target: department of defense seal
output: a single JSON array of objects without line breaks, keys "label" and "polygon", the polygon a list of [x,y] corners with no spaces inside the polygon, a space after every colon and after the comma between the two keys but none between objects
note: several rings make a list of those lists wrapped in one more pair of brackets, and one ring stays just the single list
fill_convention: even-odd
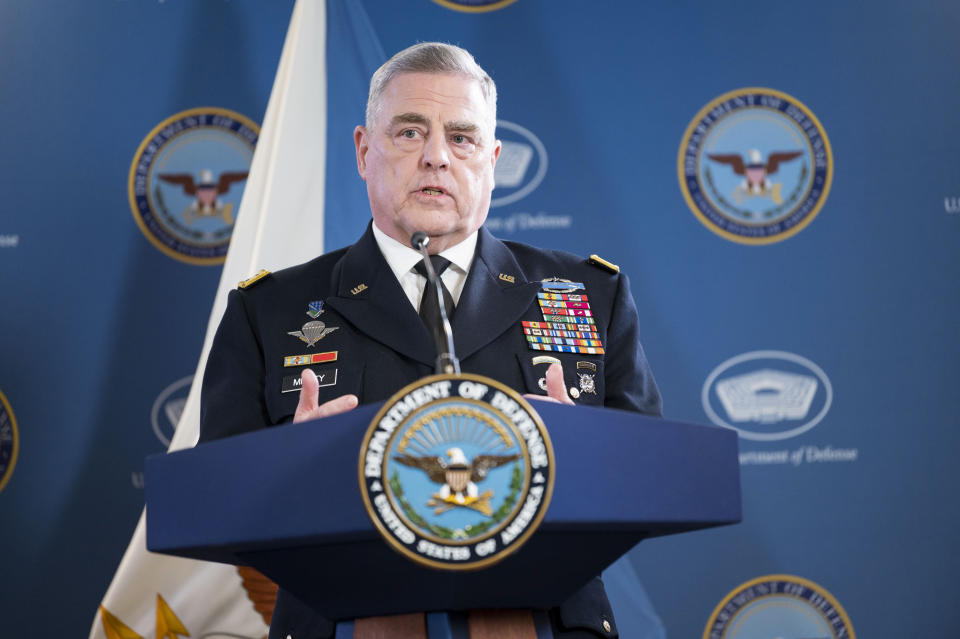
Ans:
[{"label": "department of defense seal", "polygon": [[831,594],[814,582],[791,575],[778,574],[762,576],[742,584],[729,593],[713,611],[704,630],[703,639],[769,639],[773,637],[798,637],[824,639],[855,639],[854,629],[844,609]]},{"label": "department of defense seal", "polygon": [[548,508],[554,483],[555,467],[551,442],[539,416],[518,393],[494,380],[476,375],[432,375],[406,387],[389,399],[371,422],[363,441],[359,459],[359,481],[365,507],[375,526],[393,548],[418,563],[443,570],[472,570],[495,564],[519,548],[535,531]]},{"label": "department of defense seal", "polygon": [[684,133],[678,155],[678,177],[685,200],[698,219],[709,229],[724,238],[746,244],[770,244],[790,237],[806,227],[820,211],[829,193],[833,174],[833,161],[830,143],[820,122],[808,108],[790,95],[767,88],[744,88],[721,95],[706,105],[693,119]]},{"label": "department of defense seal", "polygon": [[153,129],[141,143],[132,161],[128,182],[128,196],[133,215],[140,229],[151,243],[168,256],[191,264],[216,265],[224,261],[260,129],[253,121],[238,113],[222,108],[205,107],[186,110],[167,118]]},{"label": "department of defense seal", "polygon": [[19,440],[16,420],[12,409],[5,395],[0,390],[0,491],[4,488],[12,474],[17,460],[19,445]]}]

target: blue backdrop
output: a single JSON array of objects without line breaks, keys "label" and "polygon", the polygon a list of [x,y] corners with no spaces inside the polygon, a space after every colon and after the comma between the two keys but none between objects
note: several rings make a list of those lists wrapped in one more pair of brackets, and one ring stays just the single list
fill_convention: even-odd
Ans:
[{"label": "blue backdrop", "polygon": [[[741,431],[744,522],[738,526],[641,543],[631,556],[671,637],[700,637],[717,606],[740,585],[773,573],[810,581],[842,606],[859,637],[951,637],[960,622],[956,532],[960,527],[956,465],[958,401],[950,390],[960,378],[960,338],[957,334],[960,218],[959,5],[951,1],[832,3],[555,2],[520,0],[489,12],[463,12],[429,0],[329,2],[329,116],[327,249],[354,242],[369,217],[363,185],[356,175],[351,128],[361,121],[367,81],[339,61],[359,56],[372,70],[388,55],[418,40],[445,40],[466,46],[497,81],[500,94],[498,135],[506,142],[488,225],[499,237],[605,257],[631,276],[645,345],[672,419],[729,424]],[[0,185],[0,394],[0,514],[4,570],[0,585],[0,634],[7,636],[83,636],[142,509],[142,459],[161,450],[197,360],[220,269],[179,260],[158,250],[137,227],[127,199],[128,170],[139,145],[155,126],[180,111],[208,105],[262,120],[292,7],[292,1],[30,2],[0,1]],[[829,187],[792,235],[768,229],[793,213],[792,189],[803,190],[816,163],[810,132],[829,141]],[[752,87],[754,96],[784,97],[808,116],[805,126],[782,111],[730,102],[699,133],[691,125],[715,99]],[[692,183],[721,220],[737,218],[771,234],[764,243],[748,243],[712,227],[693,212]],[[708,155],[733,154],[768,171],[755,193],[735,190],[751,176]],[[802,154],[772,170],[769,155],[794,149]],[[764,123],[784,134],[767,148],[758,129]],[[681,147],[703,148],[686,176]],[[769,217],[777,183],[785,208]]]}]

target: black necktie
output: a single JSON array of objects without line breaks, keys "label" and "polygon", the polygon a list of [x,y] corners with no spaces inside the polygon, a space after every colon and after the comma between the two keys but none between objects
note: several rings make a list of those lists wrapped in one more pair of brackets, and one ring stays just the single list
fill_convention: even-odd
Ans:
[{"label": "black necktie", "polygon": [[[430,281],[428,277],[425,263],[422,259],[414,268],[417,273],[427,278],[427,283],[422,296],[419,311],[419,315],[432,335],[443,336],[442,323],[437,296],[437,289]],[[430,259],[439,281],[445,308],[448,319],[452,319],[454,308],[452,296],[440,277],[450,264],[450,260],[435,254]]]}]

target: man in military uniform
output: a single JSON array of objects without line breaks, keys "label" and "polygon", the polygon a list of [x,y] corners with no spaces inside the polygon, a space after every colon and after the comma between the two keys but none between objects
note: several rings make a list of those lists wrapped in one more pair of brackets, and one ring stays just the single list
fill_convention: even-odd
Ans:
[{"label": "man in military uniform", "polygon": [[[321,418],[385,399],[410,382],[433,373],[438,349],[419,312],[427,285],[421,255],[410,247],[411,234],[421,230],[429,236],[428,249],[441,278],[444,302],[451,312],[454,341],[463,371],[489,376],[519,391],[553,401],[599,405],[660,415],[660,397],[640,344],[637,312],[626,277],[607,262],[498,240],[482,227],[488,213],[500,143],[495,139],[496,91],[494,83],[465,50],[445,44],[421,43],[399,53],[381,67],[372,77],[365,125],[354,130],[358,170],[367,185],[373,222],[356,244],[319,257],[303,265],[255,278],[232,291],[209,357],[202,389],[201,442],[288,422]],[[602,583],[596,578],[550,614],[557,638],[618,636]],[[269,636],[302,639],[332,636],[333,625],[281,590]],[[544,327],[555,308],[573,314],[573,346]]]}]

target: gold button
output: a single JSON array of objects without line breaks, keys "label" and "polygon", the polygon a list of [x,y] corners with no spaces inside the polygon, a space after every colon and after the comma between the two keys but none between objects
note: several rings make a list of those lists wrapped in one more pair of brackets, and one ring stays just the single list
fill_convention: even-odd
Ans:
[{"label": "gold button", "polygon": [[605,632],[610,632],[612,627],[608,620],[603,619],[602,626]]},{"label": "gold button", "polygon": [[569,390],[569,393],[572,398],[575,399],[579,398],[580,394],[580,390],[575,387],[571,387]]}]

